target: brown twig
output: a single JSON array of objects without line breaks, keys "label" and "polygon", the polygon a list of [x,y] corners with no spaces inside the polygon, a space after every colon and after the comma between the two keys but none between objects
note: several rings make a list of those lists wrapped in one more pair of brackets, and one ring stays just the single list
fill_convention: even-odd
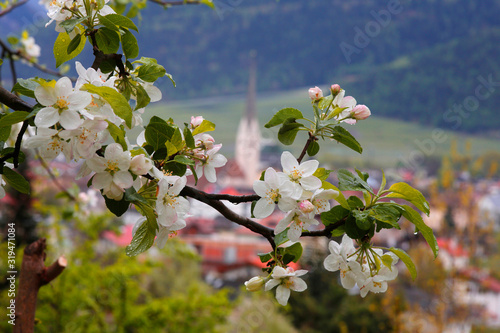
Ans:
[{"label": "brown twig", "polygon": [[309,132],[308,131],[309,136],[308,140],[307,140],[305,145],[300,155],[297,160],[299,164],[301,162],[305,155],[310,144],[316,140],[316,137]]},{"label": "brown twig", "polygon": [[23,5],[29,1],[27,0],[21,0],[11,4],[10,6],[6,8],[1,11],[0,12],[0,17],[5,15],[14,9],[22,5]]},{"label": "brown twig", "polygon": [[64,257],[60,257],[51,265],[47,267],[44,263],[46,255],[45,251],[46,247],[46,240],[43,238],[27,246],[24,251],[23,259],[21,268],[18,288],[19,292],[15,300],[16,307],[15,322],[13,329],[13,333],[30,333],[34,331],[36,305],[38,292],[41,287],[49,283],[60,275],[67,265],[67,261]]},{"label": "brown twig", "polygon": [[[31,59],[26,56],[19,51],[15,51],[10,48],[5,42],[0,39],[0,46],[3,48],[4,52],[8,53],[9,55],[12,60],[12,56],[16,56],[25,60],[29,62],[30,65],[43,72],[53,76],[62,77],[65,75],[57,71],[49,69],[35,62],[31,62]],[[76,81],[76,78],[70,77],[70,80],[74,82]]]}]

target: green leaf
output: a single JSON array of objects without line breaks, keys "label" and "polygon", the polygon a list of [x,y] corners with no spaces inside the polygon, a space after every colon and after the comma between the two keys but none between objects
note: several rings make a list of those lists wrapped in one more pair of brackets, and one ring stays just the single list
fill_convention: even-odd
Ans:
[{"label": "green leaf", "polygon": [[179,128],[176,128],[170,140],[170,142],[174,145],[177,150],[178,151],[179,151],[184,148],[185,144],[183,140],[181,132]]},{"label": "green leaf", "polygon": [[16,92],[23,95],[31,98],[35,98],[34,90],[40,85],[38,83],[30,79],[18,79],[17,82],[12,89],[13,92]]},{"label": "green leaf", "polygon": [[394,184],[387,190],[393,193],[390,193],[383,198],[400,198],[406,200],[411,203],[416,207],[427,215],[429,215],[430,211],[429,204],[421,192],[415,189],[409,185],[403,182],[399,182]]},{"label": "green leaf", "polygon": [[215,130],[216,125],[213,123],[209,121],[204,119],[201,124],[194,129],[192,133],[193,136],[198,134],[206,132]]},{"label": "green leaf", "polygon": [[69,19],[63,21],[59,23],[59,26],[64,28],[65,30],[68,34],[72,32],[78,24],[79,24],[88,19],[88,16],[85,16],[85,17]]},{"label": "green leaf", "polygon": [[361,200],[361,199],[356,196],[350,196],[347,200],[351,210],[353,210],[364,207],[364,203]]},{"label": "green leaf", "polygon": [[187,165],[181,163],[170,161],[171,162],[165,164],[164,166],[164,170],[168,172],[169,170],[172,174],[173,175],[178,176],[182,176],[186,173],[187,167]]},{"label": "green leaf", "polygon": [[369,211],[369,215],[376,220],[386,223],[393,227],[393,228],[400,229],[398,222],[401,217],[401,212],[397,209],[389,205],[386,205],[382,203],[372,207]]},{"label": "green leaf", "polygon": [[165,147],[165,143],[171,138],[175,131],[173,127],[167,124],[167,122],[157,116],[153,116],[150,120],[149,124],[146,126],[145,133],[145,138],[148,144],[152,146],[154,150],[158,150]]},{"label": "green leaf", "polygon": [[79,34],[73,38],[69,44],[67,49],[67,53],[70,54],[75,50],[77,49],[80,44],[82,40],[81,39],[81,35]]},{"label": "green leaf", "polygon": [[97,46],[103,53],[108,54],[112,54],[118,52],[120,42],[120,38],[117,32],[105,27],[100,27],[95,34]]},{"label": "green leaf", "polygon": [[124,31],[121,37],[122,44],[122,48],[126,58],[128,59],[132,59],[138,57],[139,53],[139,48],[136,37],[129,31],[127,30],[125,31]]},{"label": "green leaf", "polygon": [[302,124],[295,122],[295,119],[291,118],[285,120],[278,133],[278,137],[279,141],[285,145],[289,145],[293,144],[294,141],[299,130],[299,128],[304,127]]},{"label": "green leaf", "polygon": [[8,127],[13,125],[14,124],[24,121],[30,113],[25,111],[15,111],[13,112],[8,114],[0,119],[0,127]]},{"label": "green leaf", "polygon": [[433,231],[430,227],[426,225],[422,218],[420,214],[408,205],[399,205],[403,210],[402,215],[409,221],[414,224],[417,229],[421,232],[424,238],[427,242],[434,254],[434,257],[437,257],[439,249],[436,238],[435,237]]},{"label": "green leaf", "polygon": [[312,141],[314,142],[311,142],[307,149],[307,153],[309,156],[313,156],[317,154],[319,152],[320,148],[320,146],[318,142],[316,141]]},{"label": "green leaf", "polygon": [[286,248],[285,247],[284,254],[286,257],[287,255],[291,257],[290,261],[284,263],[286,264],[292,261],[296,263],[300,258],[301,257],[303,252],[303,248],[300,242],[297,242],[292,245]]},{"label": "green leaf", "polygon": [[14,36],[9,36],[7,39],[7,40],[10,44],[15,45],[19,43],[19,38],[18,38]]},{"label": "green leaf", "polygon": [[322,181],[326,181],[328,179],[329,175],[333,170],[329,170],[324,168],[319,168],[314,172],[313,176],[317,177],[318,178]]},{"label": "green leaf", "polygon": [[172,83],[175,89],[176,86],[176,84],[175,80],[174,80],[172,75],[168,73],[166,73],[165,76],[167,76],[170,80]]},{"label": "green leaf", "polygon": [[359,143],[347,130],[340,126],[336,126],[331,130],[333,130],[333,134],[332,134],[331,138],[341,143],[355,151],[361,154],[363,149]]},{"label": "green leaf", "polygon": [[99,22],[102,25],[111,30],[117,31],[118,33],[119,29],[117,25],[116,25],[110,20],[104,16],[102,16],[98,14]]},{"label": "green leaf", "polygon": [[289,227],[283,231],[275,235],[274,239],[276,246],[279,246],[285,243],[290,240],[289,239],[287,233],[288,233]]},{"label": "green leaf", "polygon": [[343,191],[361,191],[365,190],[372,194],[374,194],[373,190],[366,182],[357,175],[352,174],[351,172],[345,169],[340,169],[337,173],[339,181],[339,189]]},{"label": "green leaf", "polygon": [[334,97],[333,95],[329,95],[329,96],[321,98],[318,103],[318,107],[322,110],[323,110],[329,107],[332,102]]},{"label": "green leaf", "polygon": [[392,270],[392,268],[393,258],[389,255],[388,254],[384,254],[381,258],[382,258],[382,262],[384,266],[385,266],[391,270]]},{"label": "green leaf", "polygon": [[128,150],[127,144],[125,138],[125,131],[119,127],[109,121],[107,121],[108,125],[107,129],[114,141],[122,146],[123,150],[126,151]]},{"label": "green leaf", "polygon": [[259,256],[260,260],[262,263],[266,263],[267,262],[273,258],[272,255],[273,252],[268,252],[270,253],[258,253],[257,255]]},{"label": "green leaf", "polygon": [[124,194],[124,199],[128,202],[133,203],[137,205],[140,204],[144,205],[148,205],[148,201],[140,194],[136,192],[136,190],[132,187],[127,189],[126,190]]},{"label": "green leaf", "polygon": [[350,211],[339,205],[333,207],[333,208],[326,212],[321,213],[321,219],[322,223],[326,226],[333,224],[343,219],[348,216]]},{"label": "green leaf", "polygon": [[6,182],[8,184],[13,188],[19,192],[26,194],[30,194],[30,185],[28,181],[21,175],[15,171],[5,166],[3,168],[3,178]]},{"label": "green leaf", "polygon": [[115,114],[119,117],[125,120],[126,125],[130,128],[132,127],[132,120],[133,116],[131,108],[125,97],[112,88],[103,86],[97,87],[91,84],[84,84],[81,89],[100,96],[108,103],[110,104]]},{"label": "green leaf", "polygon": [[140,66],[137,71],[137,76],[141,79],[147,82],[153,82],[157,80],[157,79],[166,75],[166,71],[164,67],[158,64],[154,63],[151,63]]},{"label": "green leaf", "polygon": [[278,125],[283,123],[284,122],[288,119],[303,119],[303,117],[302,113],[298,110],[294,108],[285,108],[283,109],[278,111],[265,126],[266,128],[270,128]]},{"label": "green leaf", "polygon": [[195,162],[189,158],[185,156],[181,155],[177,155],[174,157],[174,161],[175,161],[182,164],[189,165],[195,165]]},{"label": "green leaf", "polygon": [[404,251],[403,250],[392,247],[390,249],[391,253],[392,252],[404,263],[409,271],[412,278],[414,280],[416,279],[417,273],[416,268],[409,255]]},{"label": "green leaf", "polygon": [[[118,14],[109,14],[105,16],[104,15],[105,20],[109,22],[110,22],[116,26],[130,29],[134,30],[138,32],[138,28],[136,26],[133,21],[126,17]],[[99,15],[99,19],[103,18],[104,17]]]},{"label": "green leaf", "polygon": [[149,96],[144,88],[141,84],[137,84],[133,86],[133,89],[135,89],[136,100],[136,104],[135,109],[136,110],[146,107],[150,102],[151,100]]},{"label": "green leaf", "polygon": [[0,142],[4,142],[8,140],[9,137],[11,132],[11,127],[9,126],[5,127],[0,127]]},{"label": "green leaf", "polygon": [[128,210],[130,206],[130,202],[126,201],[124,197],[123,199],[119,201],[111,199],[105,196],[104,197],[106,206],[110,212],[117,216],[121,216]]},{"label": "green leaf", "polygon": [[150,248],[154,243],[155,238],[156,234],[152,232],[148,226],[148,223],[142,223],[140,227],[136,231],[131,242],[131,244],[126,247],[126,256],[132,257],[144,252]]},{"label": "green leaf", "polygon": [[[3,149],[2,149],[0,153],[1,156],[4,156],[9,154],[10,153],[14,153],[15,149],[14,147],[7,147]],[[24,153],[21,151],[19,151],[18,160],[19,163],[23,163],[24,162],[26,157]],[[14,161],[14,157],[12,157],[8,159],[5,161],[8,163],[13,163]],[[2,143],[3,145],[3,142]]]},{"label": "green leaf", "polygon": [[215,5],[214,4],[212,1],[213,0],[200,0],[200,3],[205,5],[213,9],[215,9]]},{"label": "green leaf", "polygon": [[192,134],[190,129],[188,128],[188,124],[185,124],[185,126],[184,131],[183,131],[186,144],[188,148],[194,149],[195,147],[195,141]]},{"label": "green leaf", "polygon": [[326,181],[323,181],[322,184],[322,188],[326,189],[330,189],[335,190],[339,192],[339,195],[333,200],[336,200],[342,207],[350,210],[350,208],[349,204],[345,198],[343,194],[337,187],[330,183]]},{"label": "green leaf", "polygon": [[356,223],[357,227],[363,230],[368,230],[371,228],[372,224],[369,219],[369,212],[366,211],[354,210],[351,212],[356,221]]},{"label": "green leaf", "polygon": [[351,214],[347,218],[345,225],[344,225],[346,233],[350,238],[354,239],[358,239],[358,240],[364,237],[367,233],[367,231],[359,228],[357,225],[356,220]]},{"label": "green leaf", "polygon": [[81,35],[81,41],[78,47],[74,51],[69,54],[67,53],[68,47],[71,42],[71,39],[67,33],[60,33],[57,38],[54,44],[53,52],[55,57],[56,63],[56,67],[58,67],[65,62],[72,59],[82,52],[85,46],[86,37],[83,33],[84,29],[79,26],[75,27],[75,31],[78,30],[77,33]]},{"label": "green leaf", "polygon": [[332,237],[338,237],[343,236],[346,232],[345,227],[346,226],[342,225],[332,231]]}]

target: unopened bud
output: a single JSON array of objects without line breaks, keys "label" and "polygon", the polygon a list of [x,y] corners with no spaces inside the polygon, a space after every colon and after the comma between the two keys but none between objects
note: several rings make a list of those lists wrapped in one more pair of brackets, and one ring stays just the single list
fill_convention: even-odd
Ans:
[{"label": "unopened bud", "polygon": [[339,84],[332,84],[330,88],[332,95],[334,95],[334,96],[338,94],[341,90],[341,88]]},{"label": "unopened bud", "polygon": [[352,117],[357,120],[362,120],[368,118],[371,114],[371,113],[369,109],[366,105],[358,105],[352,109]]},{"label": "unopened bud", "polygon": [[130,171],[137,175],[143,175],[147,173],[153,166],[152,161],[144,155],[140,154],[141,155],[134,156],[131,161],[130,164]]},{"label": "unopened bud", "polygon": [[264,286],[265,280],[264,278],[257,276],[258,277],[254,277],[244,283],[247,291],[256,292],[254,291],[259,291]]},{"label": "unopened bud", "polygon": [[299,205],[300,210],[304,213],[310,213],[315,210],[313,209],[315,208],[313,204],[308,200],[304,200],[300,202]]},{"label": "unopened bud", "polygon": [[190,125],[191,123],[191,128],[193,129],[197,127],[202,123],[204,119],[203,116],[199,116],[195,117],[191,116],[191,120]]},{"label": "unopened bud", "polygon": [[310,97],[312,101],[316,101],[323,97],[323,95],[322,90],[318,87],[317,86],[313,88],[310,88],[308,92]]}]

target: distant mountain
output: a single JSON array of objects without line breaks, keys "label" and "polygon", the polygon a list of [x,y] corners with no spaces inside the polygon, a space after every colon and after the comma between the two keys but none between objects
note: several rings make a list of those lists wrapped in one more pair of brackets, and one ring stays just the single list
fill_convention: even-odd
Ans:
[{"label": "distant mountain", "polygon": [[[449,0],[445,1],[425,0],[414,1],[406,0],[333,0],[329,1],[313,0],[259,0],[245,1],[214,0],[217,10],[211,10],[204,6],[179,6],[165,10],[150,2],[142,13],[139,38],[141,54],[157,58],[174,77],[179,85],[175,90],[166,79],[160,84],[165,96],[168,100],[239,93],[246,91],[248,54],[253,50],[257,52],[258,66],[258,90],[269,91],[338,82],[376,113],[438,126],[467,131],[490,131],[500,128],[495,116],[495,106],[500,104],[500,94],[496,91],[480,103],[477,110],[457,125],[456,114],[448,114],[447,119],[442,117],[448,108],[474,94],[478,75],[500,81],[499,59],[500,0],[477,1],[471,0]],[[54,35],[45,31],[37,31],[37,39],[44,43],[53,42]],[[41,60],[49,65],[54,64],[50,54]],[[0,20],[0,28],[3,33],[5,17]],[[82,62],[89,64],[92,59],[87,56]],[[13,15],[14,24],[20,21]],[[53,31],[53,25],[45,30]]]}]

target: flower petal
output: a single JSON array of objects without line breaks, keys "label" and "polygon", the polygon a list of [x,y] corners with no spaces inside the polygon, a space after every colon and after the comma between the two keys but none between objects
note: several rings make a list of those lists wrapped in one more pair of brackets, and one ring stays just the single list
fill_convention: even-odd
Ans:
[{"label": "flower petal", "polygon": [[307,285],[303,279],[296,277],[291,277],[290,280],[292,280],[292,284],[290,288],[290,289],[294,291],[301,292],[307,289]]},{"label": "flower petal", "polygon": [[42,109],[36,114],[35,119],[34,121],[36,126],[39,127],[47,128],[54,125],[55,124],[59,121],[59,114],[58,110],[52,107],[47,107]]},{"label": "flower petal", "polygon": [[266,198],[262,198],[257,201],[253,212],[255,217],[259,219],[261,219],[270,216],[274,210],[275,206],[275,204],[271,202],[270,201],[270,200]]},{"label": "flower petal", "polygon": [[62,127],[68,130],[72,130],[77,128],[81,126],[83,122],[83,118],[82,120],[80,116],[76,111],[68,110],[64,110],[60,115],[59,121]]},{"label": "flower petal", "polygon": [[290,296],[290,289],[287,288],[282,285],[279,285],[276,291],[276,298],[279,304],[283,305],[284,307],[288,302],[288,300]]}]

